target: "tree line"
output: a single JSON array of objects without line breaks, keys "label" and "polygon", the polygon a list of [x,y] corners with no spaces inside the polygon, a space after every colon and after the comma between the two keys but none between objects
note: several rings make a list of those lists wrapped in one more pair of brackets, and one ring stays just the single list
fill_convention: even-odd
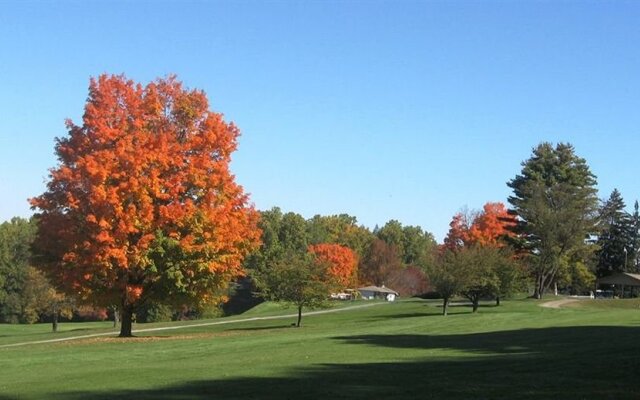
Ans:
[{"label": "tree line", "polygon": [[[372,230],[358,224],[356,218],[348,215],[316,216],[307,220],[298,214],[277,209],[256,211],[228,168],[240,130],[210,108],[204,92],[187,88],[173,76],[141,85],[122,76],[103,75],[91,81],[81,125],[67,122],[68,136],[56,139],[55,150],[59,165],[52,169],[45,192],[30,200],[36,215],[29,221],[17,219],[2,224],[0,271],[0,319],[11,322],[31,322],[52,311],[54,318],[64,309],[88,305],[98,310],[112,310],[121,317],[121,337],[131,336],[134,316],[145,311],[157,315],[176,309],[186,316],[229,301],[243,291],[270,299],[292,301],[300,308],[321,303],[330,291],[360,284],[389,285],[408,296],[435,290],[444,300],[444,313],[452,296],[467,296],[476,311],[480,298],[501,298],[523,288],[530,288],[535,297],[541,297],[550,287],[559,285],[577,291],[591,287],[594,277],[618,271],[638,270],[638,205],[633,214],[627,213],[620,193],[615,190],[607,201],[598,202],[595,176],[570,144],[540,143],[507,185],[513,190],[507,205],[488,202],[480,212],[464,212],[454,216],[445,243],[438,245],[431,234],[418,226],[405,226],[394,220]],[[49,293],[41,305],[32,293]]]}]

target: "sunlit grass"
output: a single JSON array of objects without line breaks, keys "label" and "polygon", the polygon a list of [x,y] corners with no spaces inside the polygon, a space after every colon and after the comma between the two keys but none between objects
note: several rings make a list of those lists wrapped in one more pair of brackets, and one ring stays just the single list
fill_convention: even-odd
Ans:
[{"label": "sunlit grass", "polygon": [[[632,398],[636,395],[640,329],[640,312],[623,302],[618,308],[613,301],[605,310],[596,302],[583,301],[579,306],[556,310],[539,307],[539,301],[523,299],[504,302],[499,308],[487,301],[475,315],[465,306],[453,306],[448,317],[441,317],[440,301],[408,300],[395,303],[381,303],[372,307],[304,317],[302,329],[291,327],[292,319],[274,319],[143,333],[133,340],[102,337],[59,343],[0,349],[0,399],[101,399],[124,398],[149,399],[265,399],[370,398],[374,395],[403,399],[428,398],[466,399],[513,398],[535,399]],[[55,337],[38,326],[3,326],[0,334],[4,342],[29,341],[34,337]],[[265,304],[247,314],[234,319],[292,313],[272,304]],[[74,325],[88,328],[84,333],[111,329],[109,323]]]}]

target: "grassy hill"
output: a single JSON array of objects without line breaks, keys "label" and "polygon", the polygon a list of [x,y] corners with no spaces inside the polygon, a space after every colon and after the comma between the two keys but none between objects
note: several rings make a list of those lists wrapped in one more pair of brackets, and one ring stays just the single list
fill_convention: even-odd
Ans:
[{"label": "grassy hill", "polygon": [[274,319],[201,326],[197,325],[293,312],[266,304],[246,315],[212,321],[195,321],[184,324],[139,324],[137,328],[191,325],[184,328],[140,333],[137,338],[124,340],[107,336],[87,338],[64,342],[7,347],[1,345],[69,336],[111,332],[109,323],[65,324],[58,335],[47,333],[48,326],[0,326],[0,399],[109,399],[120,398],[181,400],[190,399],[368,399],[377,398],[404,399],[430,398],[463,399],[636,399],[640,397],[640,310],[633,301],[604,304],[600,301],[587,301],[561,309],[545,309],[535,300],[506,301],[501,307],[485,306],[475,315],[465,306],[453,307],[448,317],[440,316],[439,301],[406,300],[395,303],[380,303],[375,306],[305,317],[300,329],[289,326],[295,319]]}]

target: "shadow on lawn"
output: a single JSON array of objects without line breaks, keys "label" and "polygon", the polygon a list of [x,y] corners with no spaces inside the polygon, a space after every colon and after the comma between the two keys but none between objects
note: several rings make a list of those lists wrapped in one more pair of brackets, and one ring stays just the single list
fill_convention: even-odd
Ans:
[{"label": "shadow on lawn", "polygon": [[[442,304],[437,305],[428,305],[426,311],[409,313],[380,315],[367,319],[367,321],[371,322],[387,320],[411,318],[434,317],[442,317]],[[468,315],[473,313],[471,303],[467,304],[457,304],[449,305],[449,309],[448,313],[450,317],[457,315]],[[478,308],[492,308],[497,306],[490,304],[480,304]]]},{"label": "shadow on lawn", "polygon": [[[473,304],[469,303],[455,303],[448,306],[451,308],[467,308],[471,309]],[[497,307],[495,303],[480,303],[477,308],[493,308]],[[442,304],[441,304],[436,307],[442,308]]]},{"label": "shadow on lawn", "polygon": [[[370,399],[374,398],[409,399],[425,398],[438,399],[632,399],[638,399],[640,360],[640,329],[633,327],[593,327],[526,329],[514,331],[435,336],[427,335],[368,335],[335,337],[352,352],[354,346],[370,346],[369,352],[386,349],[416,349],[415,357],[412,361],[356,364],[324,364],[309,368],[293,369],[286,377],[252,377],[191,381],[154,389],[68,392],[48,398],[77,400],[88,398],[99,400],[119,398],[133,398],[141,400],[250,399]],[[459,359],[449,354],[445,359],[429,355],[429,349],[456,349]]]},{"label": "shadow on lawn", "polygon": [[235,328],[226,330],[229,332],[234,331],[257,331],[274,330],[290,328],[295,327],[295,324],[289,323],[290,324],[277,325],[258,327],[257,327]]}]

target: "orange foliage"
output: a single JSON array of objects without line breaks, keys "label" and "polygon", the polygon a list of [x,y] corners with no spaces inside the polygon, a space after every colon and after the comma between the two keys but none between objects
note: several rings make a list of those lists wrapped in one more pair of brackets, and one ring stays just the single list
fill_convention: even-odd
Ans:
[{"label": "orange foliage", "polygon": [[465,217],[462,213],[456,213],[449,225],[450,228],[444,240],[444,248],[452,250],[463,246],[469,242],[469,227]]},{"label": "orange foliage", "polygon": [[508,228],[516,224],[516,219],[510,214],[502,202],[488,202],[483,207],[483,211],[476,215],[470,224],[462,213],[455,214],[450,225],[450,229],[444,241],[444,247],[453,250],[462,246],[476,244],[503,247],[505,237],[514,235]]},{"label": "orange foliage", "polygon": [[323,243],[309,246],[309,251],[314,254],[317,260],[328,264],[328,271],[331,276],[336,279],[338,283],[344,287],[347,287],[355,283],[355,279],[357,272],[358,259],[356,253],[349,248],[338,244]]},{"label": "orange foliage", "polygon": [[[154,293],[156,287],[172,279],[173,287],[165,287],[161,293],[176,293],[196,300],[214,298],[211,294],[226,286],[231,279],[243,273],[242,262],[245,255],[257,245],[260,235],[257,225],[258,214],[248,203],[248,198],[229,171],[230,156],[236,148],[239,131],[233,123],[226,123],[221,114],[210,111],[206,96],[202,91],[185,89],[174,77],[157,80],[143,87],[122,76],[103,75],[90,81],[89,93],[81,127],[67,120],[68,136],[57,139],[56,148],[59,165],[52,170],[46,193],[30,200],[34,209],[39,209],[39,230],[36,246],[39,252],[41,266],[59,286],[96,304],[131,304]],[[167,251],[169,243],[180,251]]]},{"label": "orange foliage", "polygon": [[143,291],[143,287],[140,285],[127,285],[126,289],[128,302],[129,301],[133,303],[138,300],[141,296]]},{"label": "orange foliage", "polygon": [[475,219],[468,232],[468,242],[482,245],[501,246],[505,236],[512,236],[513,232],[508,229],[516,224],[515,218],[509,214],[503,203],[497,202],[489,202],[484,205],[483,210]]}]

